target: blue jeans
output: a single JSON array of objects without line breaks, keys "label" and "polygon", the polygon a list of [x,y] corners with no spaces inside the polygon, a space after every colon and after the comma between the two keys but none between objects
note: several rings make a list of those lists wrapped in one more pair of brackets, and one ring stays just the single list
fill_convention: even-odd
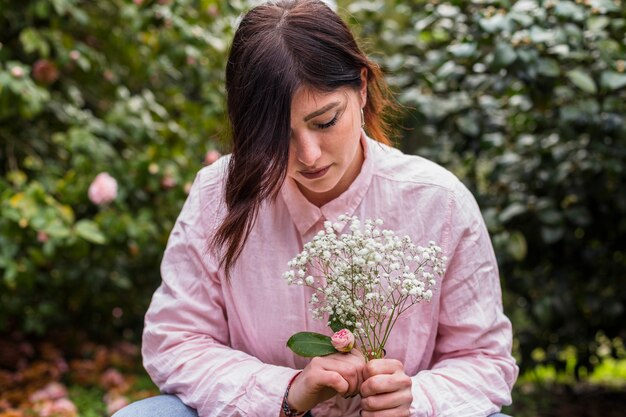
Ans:
[{"label": "blue jeans", "polygon": [[[175,395],[161,395],[154,397],[148,398],[131,404],[115,413],[112,417],[198,417],[197,411],[183,404]],[[488,417],[509,417],[504,414],[497,413]],[[313,417],[309,412],[305,417]]]}]

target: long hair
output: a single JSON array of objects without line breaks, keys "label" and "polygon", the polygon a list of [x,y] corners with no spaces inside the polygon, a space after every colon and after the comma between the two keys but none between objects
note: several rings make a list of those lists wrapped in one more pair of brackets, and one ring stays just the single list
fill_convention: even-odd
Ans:
[{"label": "long hair", "polygon": [[367,71],[367,100],[364,110],[365,128],[369,135],[383,143],[390,143],[391,126],[383,112],[396,108],[380,69],[361,51],[348,27],[329,7],[319,0],[282,0],[257,6],[244,15],[234,36],[226,67],[227,107],[233,142],[225,191],[227,214],[213,239],[213,245],[226,248],[222,262],[228,278],[232,266],[239,256],[256,219],[259,208],[263,202],[276,196],[286,176],[289,155],[291,107],[292,97],[298,88],[304,87],[323,92],[328,92],[346,86],[358,89],[361,85],[361,72],[364,67]]}]

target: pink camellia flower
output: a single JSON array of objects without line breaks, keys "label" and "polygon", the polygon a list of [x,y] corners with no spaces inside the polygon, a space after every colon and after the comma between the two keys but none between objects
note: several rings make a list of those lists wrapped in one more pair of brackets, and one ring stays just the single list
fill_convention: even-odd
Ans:
[{"label": "pink camellia flower", "polygon": [[100,378],[100,382],[103,387],[107,389],[113,388],[125,384],[125,380],[123,376],[120,372],[112,368],[110,368],[104,372]]},{"label": "pink camellia flower", "polygon": [[16,78],[21,78],[24,76],[24,72],[23,68],[17,66],[13,66],[10,71],[12,76]]},{"label": "pink camellia flower", "polygon": [[59,72],[55,63],[49,60],[45,59],[39,59],[34,63],[32,71],[34,79],[39,82],[43,84],[48,85],[54,83],[59,77]]},{"label": "pink camellia flower", "polygon": [[103,173],[98,174],[89,187],[88,192],[88,197],[94,204],[99,205],[107,204],[115,199],[117,195],[117,181],[107,173],[103,171]]},{"label": "pink camellia flower", "polygon": [[43,231],[39,231],[37,234],[37,239],[40,243],[44,243],[48,241],[49,239],[49,237],[47,233]]},{"label": "pink camellia flower", "polygon": [[204,160],[205,164],[209,165],[213,163],[218,160],[221,156],[220,152],[216,150],[211,150],[206,153]]},{"label": "pink camellia flower", "polygon": [[170,189],[176,186],[176,180],[169,174],[165,174],[161,181],[161,186],[166,189]]},{"label": "pink camellia flower", "polygon": [[107,409],[107,415],[111,415],[128,405],[129,403],[126,397],[118,395],[105,395],[104,401],[106,405]]},{"label": "pink camellia flower", "polygon": [[354,346],[355,340],[354,336],[350,330],[343,329],[333,334],[331,338],[331,342],[334,348],[340,352],[350,352]]},{"label": "pink camellia flower", "polygon": [[53,404],[53,415],[57,415],[65,417],[73,417],[77,416],[77,409],[75,405],[72,401],[67,398],[62,398],[57,400]]},{"label": "pink camellia flower", "polygon": [[57,382],[51,382],[43,388],[31,394],[29,398],[31,402],[52,401],[63,398],[67,396],[67,390],[65,386]]}]

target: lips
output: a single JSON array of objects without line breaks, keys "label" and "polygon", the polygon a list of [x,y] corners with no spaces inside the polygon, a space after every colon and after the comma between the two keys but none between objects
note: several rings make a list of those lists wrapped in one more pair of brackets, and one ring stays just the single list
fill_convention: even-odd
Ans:
[{"label": "lips", "polygon": [[303,176],[308,179],[316,179],[322,177],[327,173],[331,166],[332,165],[328,165],[328,166],[318,169],[307,170],[299,171],[299,173]]}]

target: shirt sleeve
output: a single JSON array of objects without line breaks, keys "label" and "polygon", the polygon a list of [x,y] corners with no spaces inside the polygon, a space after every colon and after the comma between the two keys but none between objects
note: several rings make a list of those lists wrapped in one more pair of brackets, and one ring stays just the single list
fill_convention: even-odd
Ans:
[{"label": "shirt sleeve", "polygon": [[518,368],[511,354],[512,342],[512,331],[510,322],[503,312],[498,269],[490,239],[479,209],[472,194],[459,182],[456,191],[451,194],[448,225],[450,225],[444,236],[450,250],[447,270],[442,282],[440,303],[438,331],[432,366],[413,377],[413,392],[414,400],[411,416],[469,416],[485,417],[500,410],[501,406],[511,403],[511,390],[518,374]]},{"label": "shirt sleeve", "polygon": [[229,331],[221,284],[217,276],[218,263],[207,249],[209,240],[207,231],[212,229],[210,218],[214,221],[217,203],[202,203],[203,197],[220,191],[211,184],[202,184],[202,171],[194,183],[189,196],[170,236],[161,267],[162,283],[154,294],[146,316],[143,336],[142,353],[145,368],[162,393],[176,394],[186,404],[196,409],[200,417],[219,416],[279,416],[283,393],[289,381],[297,371],[289,368],[265,364],[252,356],[229,347]]}]

